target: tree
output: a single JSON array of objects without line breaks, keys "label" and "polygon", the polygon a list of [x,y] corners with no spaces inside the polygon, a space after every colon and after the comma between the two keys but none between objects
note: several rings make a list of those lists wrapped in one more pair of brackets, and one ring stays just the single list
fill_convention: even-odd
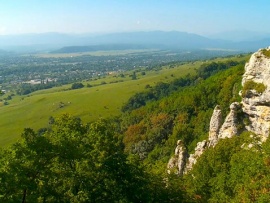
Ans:
[{"label": "tree", "polygon": [[[65,114],[58,118],[52,123],[51,128],[39,135],[31,129],[25,129],[22,135],[22,140],[8,149],[1,151],[0,167],[0,200],[3,202],[114,202],[118,201],[127,202],[138,202],[148,197],[143,185],[147,185],[144,176],[144,172],[136,165],[131,162],[124,153],[122,143],[114,133],[113,127],[109,122],[101,120],[95,122],[89,125],[84,125],[79,118],[75,118]],[[134,195],[133,191],[138,191],[138,194]]]},{"label": "tree", "polygon": [[73,83],[71,87],[71,89],[79,89],[84,87],[85,86],[81,83]]},{"label": "tree", "polygon": [[132,72],[134,73],[131,75],[132,80],[136,80],[137,79],[136,72]]}]

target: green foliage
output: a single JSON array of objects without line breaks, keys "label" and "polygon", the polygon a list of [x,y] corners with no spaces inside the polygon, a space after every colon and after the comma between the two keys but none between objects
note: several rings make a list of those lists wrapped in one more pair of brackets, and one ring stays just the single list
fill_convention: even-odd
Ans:
[{"label": "green foliage", "polygon": [[264,92],[266,88],[266,86],[265,85],[261,83],[257,83],[251,80],[249,80],[245,82],[244,87],[243,85],[242,96],[244,97],[248,96],[250,90],[256,90],[256,92],[260,94]]},{"label": "green foliage", "polygon": [[134,73],[131,75],[132,80],[136,80],[137,79],[136,72],[132,72]]},{"label": "green foliage", "polygon": [[[55,88],[33,92],[26,97],[16,95],[10,100],[9,105],[1,107],[1,111],[0,118],[1,122],[0,135],[1,133],[0,142],[1,146],[7,146],[13,143],[20,138],[21,131],[25,126],[25,122],[31,128],[37,130],[44,127],[47,123],[50,116],[56,117],[64,113],[69,113],[73,115],[78,116],[85,122],[91,122],[101,117],[106,118],[110,118],[114,116],[120,115],[123,104],[127,102],[130,97],[136,93],[144,90],[147,84],[154,88],[157,83],[161,82],[168,84],[174,79],[182,77],[187,74],[194,75],[195,71],[202,63],[202,61],[197,61],[193,62],[173,62],[173,68],[169,68],[169,64],[161,65],[158,71],[150,68],[142,69],[146,71],[146,75],[135,80],[126,77],[121,79],[120,74],[122,73],[128,76],[128,72],[120,72],[119,75],[109,75],[99,80],[93,79],[84,83],[86,86],[88,82],[94,87],[90,88],[83,88],[70,91],[71,84],[59,86],[61,84],[67,84],[60,82]],[[244,57],[230,57],[230,59],[240,61]],[[223,61],[228,60],[225,58],[217,58],[210,61]],[[59,108],[57,104],[61,101],[65,104],[64,108]],[[167,90],[161,91],[164,96],[172,93]],[[64,61],[67,59],[73,60],[70,56],[67,58],[59,58],[59,60]],[[107,85],[100,85],[101,81],[106,81]],[[21,69],[28,74],[30,69]],[[202,79],[195,80],[197,85]],[[90,68],[82,63],[84,68]],[[170,87],[176,89],[176,84]],[[119,81],[119,83],[110,83],[114,81]],[[83,74],[85,78],[89,74]],[[36,88],[39,85],[31,85]],[[124,80],[121,84],[119,79]],[[138,70],[137,75],[142,71]],[[156,95],[160,95],[157,90]],[[42,70],[48,70],[43,68],[41,65]],[[171,74],[175,75],[172,79]],[[114,76],[119,77],[117,80]],[[88,58],[80,58],[85,60]],[[104,68],[108,68],[107,64]],[[71,82],[67,77],[67,81]],[[32,112],[27,114],[24,112]],[[134,66],[131,67],[134,71]],[[47,84],[52,84],[52,81]],[[76,82],[79,81],[77,77]],[[64,69],[61,73],[67,69]]]},{"label": "green foliage", "polygon": [[213,62],[209,64],[203,64],[197,71],[198,77],[204,78],[205,79],[217,73],[222,70],[228,69],[230,67],[235,66],[239,64],[239,62],[233,61],[226,61],[225,63],[221,63]]},{"label": "green foliage", "polygon": [[[134,184],[126,184],[133,181],[140,185],[143,183],[136,179],[136,174],[130,174],[132,166],[128,164],[127,159],[123,152],[121,143],[113,133],[112,129],[109,124],[103,121],[99,121],[92,123],[89,127],[82,124],[80,119],[70,117],[69,115],[64,115],[54,121],[51,128],[42,135],[39,135],[30,129],[26,129],[22,135],[22,141],[13,145],[11,149],[6,150],[2,152],[1,160],[0,179],[1,177],[0,190],[1,198],[3,202],[16,202],[20,201],[35,202],[102,202],[100,201],[112,202],[119,200],[128,201],[132,199],[137,200],[127,191],[132,191]],[[141,199],[144,194],[141,190],[137,197]]]},{"label": "green foliage", "polygon": [[24,130],[21,141],[16,143],[9,148],[0,152],[0,201],[3,202],[111,202],[173,202],[182,202],[182,194],[181,189],[176,186],[173,181],[170,181],[170,186],[166,187],[165,183],[163,178],[146,172],[136,157],[127,157],[123,150],[123,145],[121,141],[115,133],[114,126],[107,121],[101,120],[92,123],[88,125],[84,125],[79,118],[75,118],[65,114],[55,119],[50,128],[39,134],[28,128]]},{"label": "green foliage", "polygon": [[[147,102],[155,101],[167,96],[177,91],[181,88],[193,85],[196,85],[201,79],[205,79],[217,73],[222,70],[224,70],[242,63],[240,63],[235,61],[228,61],[224,63],[211,62],[213,63],[207,64],[203,64],[197,71],[196,75],[192,76],[189,74],[184,77],[179,78],[172,81],[173,82],[167,83],[159,82],[156,86],[151,89],[147,91],[138,93],[131,97],[127,102],[122,108],[122,112],[130,111],[146,105]],[[235,81],[228,81],[233,85],[235,84]],[[224,87],[224,89],[228,89],[231,90],[231,88]],[[134,71],[133,76],[135,73]]]},{"label": "green foliage", "polygon": [[[221,140],[215,147],[208,150],[200,157],[190,173],[185,178],[185,183],[191,197],[199,197],[199,202],[268,202],[270,195],[269,184],[270,180],[269,171],[270,173],[269,162],[270,158],[269,149],[269,140],[265,143],[263,145],[259,144],[257,137],[246,132],[239,136],[241,137],[236,137],[229,139]],[[246,147],[252,143],[252,147]]]},{"label": "green foliage", "polygon": [[73,83],[71,87],[71,89],[79,89],[84,87],[85,86],[81,83]]},{"label": "green foliage", "polygon": [[[132,106],[124,106],[128,109],[142,105],[146,106],[128,112],[122,115],[121,131],[124,135],[125,150],[128,152],[138,154],[140,158],[152,164],[159,160],[163,160],[163,163],[166,164],[178,139],[182,140],[190,151],[194,149],[197,142],[207,137],[209,128],[209,124],[213,109],[218,103],[223,111],[227,110],[231,102],[235,101],[239,101],[238,93],[241,86],[241,77],[243,73],[243,65],[239,65],[232,68],[212,76],[205,80],[202,79],[199,83],[180,88],[169,96],[165,96],[167,91],[172,86],[167,84],[159,84],[151,89],[152,93],[158,94],[152,98],[162,97],[158,100],[144,104],[145,100],[143,95],[149,95],[151,94],[140,93],[131,98],[129,104]],[[191,81],[191,76],[186,77],[173,82],[172,84],[184,85]]]},{"label": "green foliage", "polygon": [[268,58],[270,58],[270,50],[268,49],[262,49],[261,51],[265,57],[266,56]]},{"label": "green foliage", "polygon": [[55,82],[51,82],[49,83],[45,83],[37,84],[33,85],[33,84],[24,83],[20,84],[16,90],[16,93],[19,95],[26,95],[39,90],[45,89],[49,89],[56,86],[56,85],[60,85],[59,83]]}]

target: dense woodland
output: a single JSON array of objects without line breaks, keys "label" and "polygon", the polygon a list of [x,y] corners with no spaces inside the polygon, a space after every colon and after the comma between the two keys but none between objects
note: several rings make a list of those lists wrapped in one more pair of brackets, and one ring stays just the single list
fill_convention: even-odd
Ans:
[{"label": "dense woodland", "polygon": [[[241,78],[244,71],[244,62],[228,61],[221,63],[210,63],[202,65],[195,74],[180,78],[170,83],[161,83],[133,96],[122,108],[122,114],[117,117],[105,120],[99,120],[85,125],[80,119],[67,114],[54,118],[50,118],[49,126],[36,132],[31,129],[25,129],[22,135],[22,139],[8,148],[1,150],[0,169],[0,202],[268,202],[270,198],[270,191],[269,187],[270,179],[270,146],[268,141],[261,146],[256,144],[256,135],[250,137],[248,133],[244,132],[238,137],[223,140],[203,154],[190,172],[182,177],[172,174],[167,174],[166,167],[169,159],[173,153],[177,140],[181,139],[191,153],[197,142],[207,138],[210,120],[214,107],[219,103],[225,116],[231,102],[240,100],[238,93],[241,88]],[[256,146],[250,151],[245,147],[245,143],[252,143]]]}]

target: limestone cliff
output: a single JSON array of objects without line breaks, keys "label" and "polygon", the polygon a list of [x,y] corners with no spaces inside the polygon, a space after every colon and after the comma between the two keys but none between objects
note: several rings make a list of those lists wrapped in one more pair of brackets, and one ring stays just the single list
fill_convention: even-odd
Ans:
[{"label": "limestone cliff", "polygon": [[[245,67],[245,72],[243,76],[242,83],[243,89],[246,87],[246,91],[247,91],[244,95],[241,91],[242,98],[243,112],[245,112],[248,116],[249,121],[246,126],[247,130],[251,131],[266,138],[269,136],[270,120],[270,60],[269,55],[270,51],[270,47],[267,49],[262,49],[252,55],[249,61]],[[252,83],[254,88],[245,86]],[[258,87],[260,84],[262,88],[258,89]]]},{"label": "limestone cliff", "polygon": [[270,129],[270,46],[269,48],[260,50],[252,55],[249,61],[245,66],[245,72],[242,78],[242,82],[243,90],[239,93],[242,97],[241,103],[235,102],[230,105],[230,111],[222,125],[222,113],[220,108],[218,105],[214,110],[210,122],[209,135],[208,139],[197,143],[194,154],[188,155],[186,151],[184,156],[177,156],[182,158],[175,159],[175,157],[171,159],[171,163],[174,161],[174,165],[168,164],[168,170],[170,170],[174,167],[178,167],[178,174],[181,175],[189,171],[207,148],[214,147],[220,139],[230,138],[240,133],[240,130],[248,130],[260,136],[263,142],[269,135]]}]

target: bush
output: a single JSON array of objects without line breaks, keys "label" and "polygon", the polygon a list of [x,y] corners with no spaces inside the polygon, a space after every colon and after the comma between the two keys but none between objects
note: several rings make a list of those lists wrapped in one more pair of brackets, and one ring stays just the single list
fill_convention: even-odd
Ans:
[{"label": "bush", "polygon": [[247,81],[244,85],[242,92],[242,96],[245,97],[246,97],[249,91],[252,90],[256,90],[257,93],[263,93],[265,91],[266,87],[265,85],[261,83],[257,83],[251,80]]},{"label": "bush", "polygon": [[262,49],[262,52],[265,57],[270,58],[270,50],[264,49]]},{"label": "bush", "polygon": [[85,86],[81,83],[74,83],[73,85],[72,83],[71,89],[77,89],[82,88]]}]

